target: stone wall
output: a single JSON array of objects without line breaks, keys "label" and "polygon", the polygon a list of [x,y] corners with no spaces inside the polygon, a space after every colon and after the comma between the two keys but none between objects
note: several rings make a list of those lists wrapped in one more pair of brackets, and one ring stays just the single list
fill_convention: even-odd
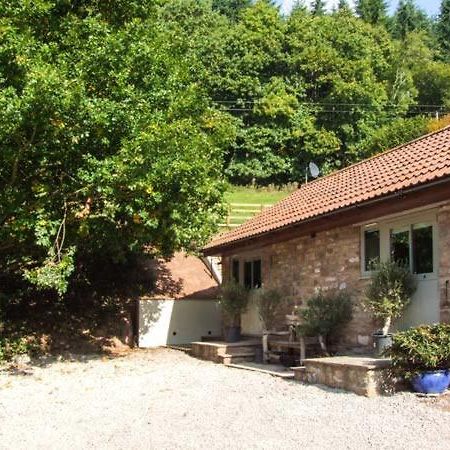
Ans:
[{"label": "stone wall", "polygon": [[439,281],[441,320],[443,322],[450,323],[450,204],[440,207],[438,215],[439,248]]},{"label": "stone wall", "polygon": [[[282,327],[285,313],[291,313],[295,306],[304,307],[306,301],[319,289],[349,289],[355,304],[354,317],[339,340],[338,346],[346,348],[372,346],[371,335],[377,327],[368,313],[362,310],[361,299],[368,279],[361,276],[360,247],[361,231],[359,226],[347,226],[266,246],[251,252],[242,252],[235,255],[241,259],[261,257],[263,286],[268,288],[275,287],[285,292],[289,299],[289,305],[286,311],[280,312],[280,327]],[[450,271],[450,203],[438,208],[439,270],[439,281],[441,301],[441,321],[450,323]],[[224,281],[230,278],[230,263],[232,256],[223,258],[223,269]]]},{"label": "stone wall", "polygon": [[[280,329],[283,325],[284,315],[292,312],[295,307],[301,308],[305,306],[306,300],[316,293],[318,289],[347,289],[355,301],[354,317],[338,341],[339,347],[351,348],[371,345],[371,334],[375,328],[371,316],[362,310],[360,302],[361,294],[368,280],[361,279],[360,266],[360,227],[349,226],[270,245],[256,251],[240,253],[236,256],[242,259],[256,257],[262,257],[262,274],[263,286],[267,288],[275,287],[285,293],[289,299],[289,303],[285,311],[280,314]],[[225,257],[223,261],[224,280],[229,279],[231,257]]]}]

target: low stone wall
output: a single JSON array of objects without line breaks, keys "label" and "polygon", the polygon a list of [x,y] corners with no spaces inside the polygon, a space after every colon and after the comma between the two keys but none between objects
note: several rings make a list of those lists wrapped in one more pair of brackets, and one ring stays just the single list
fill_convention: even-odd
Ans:
[{"label": "low stone wall", "polygon": [[395,389],[393,380],[390,378],[387,370],[390,366],[390,360],[386,359],[360,358],[358,357],[335,357],[331,358],[326,358],[308,359],[304,361],[304,367],[294,368],[294,375],[296,380],[310,384],[319,384],[334,388],[346,390],[361,395],[369,397],[374,397],[380,395],[392,394]]}]

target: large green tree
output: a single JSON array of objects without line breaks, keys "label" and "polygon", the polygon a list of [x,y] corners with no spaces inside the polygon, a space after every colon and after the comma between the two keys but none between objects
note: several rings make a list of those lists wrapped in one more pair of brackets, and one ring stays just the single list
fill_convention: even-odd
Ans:
[{"label": "large green tree", "polygon": [[450,61],[450,0],[442,0],[437,25],[437,35],[444,57],[448,61]]},{"label": "large green tree", "polygon": [[228,17],[230,20],[235,21],[238,19],[240,13],[243,9],[248,7],[252,4],[252,0],[212,0],[212,8],[222,14]]},{"label": "large green tree", "polygon": [[387,15],[387,4],[385,0],[356,0],[356,11],[359,17],[363,20],[373,25],[377,25],[385,22]]},{"label": "large green tree", "polygon": [[[397,69],[395,65],[397,54],[396,48],[386,31],[371,26],[354,17],[343,15],[321,17],[299,16],[290,21],[287,35],[288,45],[290,79],[302,84],[305,91],[305,96],[311,103],[317,117],[317,126],[333,132],[340,142],[340,150],[329,155],[326,162],[333,167],[346,164],[362,157],[363,150],[360,145],[372,131],[396,115],[405,113],[413,99],[408,94],[411,80],[407,77],[405,83],[397,83]],[[397,104],[396,108],[390,108],[392,103]]]},{"label": "large green tree", "polygon": [[392,26],[394,36],[401,39],[404,39],[408,33],[420,30],[426,30],[430,28],[430,20],[422,10],[417,7],[414,0],[400,0],[399,4],[395,13]]},{"label": "large green tree", "polygon": [[326,1],[324,0],[315,0],[312,2],[311,11],[312,9],[312,14],[316,16],[321,16],[325,14],[326,12]]},{"label": "large green tree", "polygon": [[2,1],[0,8],[0,178],[0,270],[3,274],[20,274],[38,287],[55,289],[61,293],[67,289],[69,276],[97,258],[113,261],[123,261],[146,246],[154,252],[169,254],[179,248],[196,249],[208,238],[220,213],[222,152],[221,147],[231,134],[223,114],[210,107],[205,93],[197,81],[204,68],[194,41],[201,38],[211,24],[209,20],[197,20],[198,29],[193,34],[186,17],[214,16],[194,1],[157,5],[153,2],[89,1],[76,3],[54,0],[30,2]]}]

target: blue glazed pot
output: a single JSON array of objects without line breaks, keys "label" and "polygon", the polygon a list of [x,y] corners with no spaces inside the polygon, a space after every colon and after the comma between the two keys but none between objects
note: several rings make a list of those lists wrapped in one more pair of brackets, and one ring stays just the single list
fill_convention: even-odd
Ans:
[{"label": "blue glazed pot", "polygon": [[427,371],[420,374],[412,378],[411,381],[413,388],[416,392],[428,394],[440,394],[444,392],[450,385],[450,370],[438,370],[436,371]]}]

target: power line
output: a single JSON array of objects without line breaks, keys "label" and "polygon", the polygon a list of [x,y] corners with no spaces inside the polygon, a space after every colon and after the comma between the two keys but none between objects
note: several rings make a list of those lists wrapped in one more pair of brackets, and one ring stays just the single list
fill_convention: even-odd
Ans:
[{"label": "power line", "polygon": [[[357,109],[375,110],[392,110],[405,108],[404,105],[389,103],[378,105],[363,103],[346,103],[338,102],[334,103],[326,102],[300,102],[297,104],[311,107],[315,111],[323,113],[352,113],[357,111]],[[450,112],[450,107],[445,105],[429,104],[416,104],[407,106],[406,112],[425,113],[446,113]],[[245,107],[245,105],[254,105],[258,103],[258,101],[252,100],[245,101],[231,100],[212,100],[218,104],[229,105],[234,107],[222,108],[226,111],[237,112],[248,112],[253,111],[253,108]],[[242,104],[243,107],[233,106],[237,104]]]},{"label": "power line", "polygon": [[[400,104],[388,103],[380,105],[365,103],[341,103],[319,102],[297,102],[301,105],[314,106],[352,106],[371,107],[375,108],[380,107],[387,107],[398,108],[405,106]],[[260,100],[250,100],[246,101],[236,100],[215,100],[211,100],[215,103],[224,104],[256,104],[260,102]],[[442,109],[448,109],[447,105],[427,104],[416,104],[414,105],[410,105],[409,108],[414,107],[419,108]]]}]

